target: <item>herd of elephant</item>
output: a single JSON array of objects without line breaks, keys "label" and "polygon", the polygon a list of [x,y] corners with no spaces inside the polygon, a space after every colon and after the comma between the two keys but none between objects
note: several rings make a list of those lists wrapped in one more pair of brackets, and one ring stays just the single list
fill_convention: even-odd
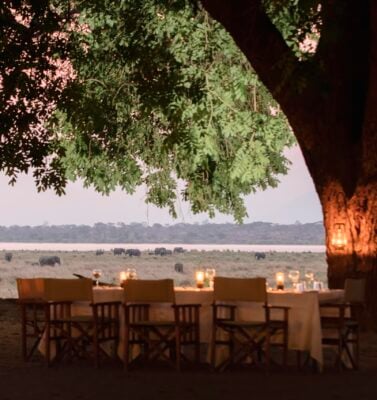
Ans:
[{"label": "herd of elephant", "polygon": [[[60,265],[61,263],[60,257],[56,256],[41,256],[39,259],[39,266],[53,266]],[[127,255],[131,257],[134,256],[138,257],[141,256],[141,251],[138,249],[113,248],[112,251],[114,255]],[[183,253],[186,251],[181,247],[176,247],[173,251],[163,247],[155,248],[154,252],[148,254],[160,255],[161,256],[170,255],[174,253]],[[105,254],[104,250],[96,250],[96,255],[99,256]]]},{"label": "herd of elephant", "polygon": [[[160,248],[155,248],[153,252],[147,253],[150,255],[161,255],[159,256],[171,255],[174,253],[183,253],[187,250],[181,247],[176,247],[172,250],[167,249],[164,247],[158,247]],[[53,266],[60,265],[61,263],[60,257],[56,256],[41,256],[39,259],[39,266]],[[137,257],[141,256],[141,251],[138,249],[112,248],[113,255],[120,255],[137,256]],[[263,252],[255,252],[254,257],[255,255],[256,260],[265,259],[267,255]],[[176,272],[183,272],[183,265],[178,262],[175,266]],[[6,252],[4,257],[6,261],[10,262],[13,256],[12,253]],[[106,252],[103,250],[96,250],[96,255],[99,256],[104,254]]]},{"label": "herd of elephant", "polygon": [[[147,254],[152,255],[161,255],[159,256],[171,255],[174,253],[184,253],[185,249],[181,247],[174,247],[173,251],[164,247],[157,247],[159,248],[155,248],[153,252],[150,252]],[[113,254],[116,255],[122,255],[122,254],[130,256],[141,256],[141,251],[138,249],[130,249],[118,248],[114,248],[113,250]],[[97,250],[95,255],[100,255],[104,254],[104,250]]]},{"label": "herd of elephant", "polygon": [[[33,265],[48,266],[52,266],[61,265],[60,257],[56,256],[41,256],[38,263],[33,263]],[[176,247],[173,251],[163,247],[155,248],[154,252],[148,253],[161,256],[170,255],[174,253],[183,253],[186,251],[181,247]],[[137,257],[141,256],[141,252],[139,249],[135,249],[113,248],[112,251],[114,255],[127,255],[131,257],[136,255]],[[13,254],[9,252],[4,253],[4,259],[8,262],[12,262]],[[103,250],[96,250],[96,255],[99,256],[104,254],[106,252]]]}]

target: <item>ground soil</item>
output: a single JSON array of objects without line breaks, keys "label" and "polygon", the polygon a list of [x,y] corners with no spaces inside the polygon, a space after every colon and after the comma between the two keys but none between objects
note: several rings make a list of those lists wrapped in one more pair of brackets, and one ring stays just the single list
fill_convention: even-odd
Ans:
[{"label": "ground soil", "polygon": [[119,365],[105,365],[97,369],[86,363],[61,364],[50,368],[46,367],[42,358],[38,356],[30,362],[23,362],[20,355],[20,334],[19,311],[15,300],[0,300],[0,400],[45,400],[130,399],[134,400],[175,399],[179,400],[194,399],[202,400],[227,399],[280,399],[287,400],[304,399],[308,400],[377,399],[377,335],[371,332],[362,334],[361,371],[337,371],[332,366],[330,357],[323,373],[316,373],[307,367],[299,371],[294,364],[286,371],[274,370],[268,376],[262,370],[247,369],[227,371],[223,373],[211,373],[205,365],[199,368],[189,368],[180,373],[167,368],[143,367],[126,374]]}]

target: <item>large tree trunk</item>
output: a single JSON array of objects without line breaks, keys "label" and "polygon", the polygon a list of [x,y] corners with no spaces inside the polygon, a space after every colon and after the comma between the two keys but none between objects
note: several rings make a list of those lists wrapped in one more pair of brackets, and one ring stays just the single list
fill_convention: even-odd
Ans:
[{"label": "large tree trunk", "polygon": [[[301,62],[293,53],[265,11],[262,0],[201,0],[206,10],[226,28],[266,86],[271,92],[288,118],[301,148],[323,208],[326,240],[329,285],[333,288],[343,287],[345,278],[353,276],[363,276],[367,278],[367,305],[373,321],[377,321],[377,86],[377,1],[356,2],[340,0],[321,3],[321,35],[315,55],[309,62]],[[336,246],[333,240],[340,225],[343,229],[348,242],[343,246]]]},{"label": "large tree trunk", "polygon": [[[372,321],[377,321],[377,236],[377,186],[376,182],[357,186],[353,195],[348,198],[340,182],[332,181],[321,186],[320,199],[323,208],[324,222],[326,233],[326,242],[328,269],[328,280],[330,288],[343,288],[345,279],[349,277],[365,277],[367,281],[367,286],[366,290],[368,309]],[[346,243],[336,243],[340,239],[345,239]]]}]

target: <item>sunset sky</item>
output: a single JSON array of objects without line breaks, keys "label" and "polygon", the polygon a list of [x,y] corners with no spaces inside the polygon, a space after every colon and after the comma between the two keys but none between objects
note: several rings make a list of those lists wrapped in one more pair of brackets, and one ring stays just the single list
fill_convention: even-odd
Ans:
[{"label": "sunset sky", "polygon": [[[51,191],[37,194],[32,177],[21,176],[14,187],[8,186],[6,177],[1,174],[0,179],[1,190],[0,205],[2,211],[0,215],[0,225],[4,226],[17,225],[40,225],[81,224],[92,225],[97,222],[122,222],[127,224],[133,222],[144,222],[151,225],[155,223],[170,224],[181,222],[189,223],[202,222],[210,219],[206,214],[192,215],[187,204],[179,202],[177,207],[179,216],[176,220],[172,219],[167,211],[144,203],[145,189],[141,188],[132,197],[119,190],[115,191],[109,196],[103,196],[97,193],[92,189],[84,189],[81,182],[70,183],[67,188],[65,197],[58,197]],[[259,192],[246,198],[246,203],[249,216],[244,222],[264,221],[277,223],[314,222],[322,220],[320,205],[301,153],[298,147],[294,147],[286,153],[292,164],[288,175],[281,177],[278,188]],[[214,223],[233,222],[232,216],[218,214],[215,219],[209,221]]]}]

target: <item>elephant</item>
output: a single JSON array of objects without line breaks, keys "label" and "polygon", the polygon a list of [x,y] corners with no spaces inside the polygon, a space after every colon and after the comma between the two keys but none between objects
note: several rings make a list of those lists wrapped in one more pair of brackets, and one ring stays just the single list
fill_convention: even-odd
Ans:
[{"label": "elephant", "polygon": [[39,259],[39,265],[42,266],[47,265],[51,266],[55,266],[57,264],[61,265],[60,257],[56,256],[41,256]]},{"label": "elephant", "polygon": [[174,266],[174,268],[175,272],[182,273],[183,273],[183,264],[181,263],[176,263]]},{"label": "elephant", "polygon": [[263,252],[255,252],[255,256],[256,260],[264,259],[266,258],[266,254]]},{"label": "elephant", "polygon": [[167,249],[163,247],[159,248],[155,248],[154,253],[156,255],[160,255],[162,256],[166,254]]},{"label": "elephant", "polygon": [[133,256],[137,256],[137,257],[141,256],[141,251],[138,249],[127,249],[125,252],[125,254],[127,254],[132,257]]},{"label": "elephant", "polygon": [[163,247],[159,248],[155,248],[154,254],[157,255],[163,256],[168,255],[172,255],[172,251],[167,249]]},{"label": "elephant", "polygon": [[104,250],[100,249],[96,250],[96,251],[95,255],[98,256],[103,255],[104,254]]},{"label": "elephant", "polygon": [[4,256],[5,260],[9,262],[11,262],[12,258],[13,258],[13,254],[9,252],[6,252]]},{"label": "elephant", "polygon": [[175,253],[184,253],[185,251],[185,249],[181,247],[175,247],[173,251]]},{"label": "elephant", "polygon": [[113,254],[115,255],[119,255],[126,254],[126,252],[124,248],[114,248],[113,250]]}]

